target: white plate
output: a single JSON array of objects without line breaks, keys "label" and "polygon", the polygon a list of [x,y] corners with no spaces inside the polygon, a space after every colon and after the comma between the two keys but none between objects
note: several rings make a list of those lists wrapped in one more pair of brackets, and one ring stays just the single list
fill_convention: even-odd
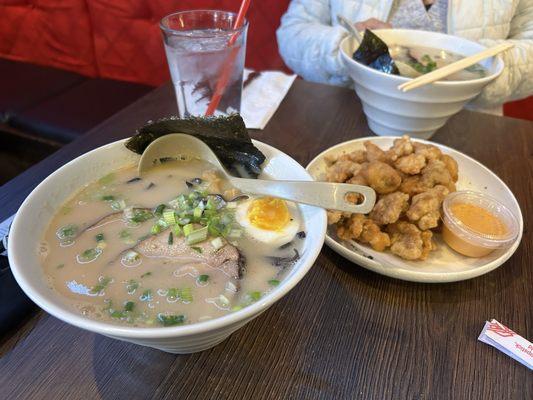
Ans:
[{"label": "white plate", "polygon": [[[338,240],[333,229],[329,226],[325,241],[327,245],[339,254],[353,262],[377,273],[399,279],[417,282],[451,282],[469,279],[488,273],[503,264],[516,250],[522,237],[523,227],[523,219],[519,204],[511,191],[503,181],[487,168],[472,158],[448,147],[431,142],[415,139],[410,139],[413,141],[435,145],[445,154],[449,154],[457,161],[459,168],[459,179],[456,185],[458,190],[472,190],[488,194],[499,200],[509,208],[517,217],[519,221],[519,234],[512,246],[506,249],[497,250],[485,257],[479,258],[468,258],[453,251],[440,240],[440,235],[434,235],[439,247],[436,251],[432,251],[427,260],[421,261],[406,261],[387,252],[383,253],[376,252],[366,245],[360,245],[360,250]],[[326,166],[324,159],[326,155],[340,154],[358,149],[364,149],[363,142],[369,140],[383,149],[388,149],[398,137],[366,137],[342,143],[328,149],[317,156],[309,163],[306,169],[317,181],[324,174]]]}]

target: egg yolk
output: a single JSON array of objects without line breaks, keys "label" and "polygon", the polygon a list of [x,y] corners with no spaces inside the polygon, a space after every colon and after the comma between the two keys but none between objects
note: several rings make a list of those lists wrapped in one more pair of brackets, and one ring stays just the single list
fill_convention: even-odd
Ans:
[{"label": "egg yolk", "polygon": [[285,201],[277,198],[267,197],[266,197],[253,200],[248,210],[247,217],[252,225],[258,228],[271,231],[278,231],[285,227],[290,222],[290,214],[287,205]]}]

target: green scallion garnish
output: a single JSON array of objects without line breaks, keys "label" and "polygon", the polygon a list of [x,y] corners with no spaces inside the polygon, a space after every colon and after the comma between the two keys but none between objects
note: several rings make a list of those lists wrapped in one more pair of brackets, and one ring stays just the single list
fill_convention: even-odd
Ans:
[{"label": "green scallion garnish", "polygon": [[163,214],[164,209],[165,211],[166,206],[165,204],[161,204],[157,206],[154,211],[154,215],[158,216],[156,217],[161,217]]},{"label": "green scallion garnish", "polygon": [[89,292],[92,294],[100,294],[108,285],[112,280],[110,277],[102,277],[99,279],[99,283],[91,288]]},{"label": "green scallion garnish", "polygon": [[152,290],[150,289],[146,289],[139,298],[140,300],[144,302],[148,301],[152,301]]},{"label": "green scallion garnish", "polygon": [[77,255],[77,261],[81,263],[86,263],[94,261],[102,252],[102,251],[99,247],[95,248],[88,249]]},{"label": "green scallion garnish", "polygon": [[163,213],[163,218],[165,222],[169,225],[173,225],[177,223],[177,220],[175,212],[173,209],[165,209]]},{"label": "green scallion garnish", "polygon": [[124,305],[124,311],[129,312],[133,311],[134,307],[135,307],[135,303],[132,301],[127,301]]},{"label": "green scallion garnish", "polygon": [[252,301],[258,301],[262,296],[261,292],[257,291],[252,291],[254,292],[249,292],[248,295]]},{"label": "green scallion garnish", "polygon": [[184,323],[185,321],[185,316],[183,315],[167,315],[159,314],[157,318],[160,323],[165,327],[179,325]]},{"label": "green scallion garnish", "polygon": [[208,235],[208,227],[204,227],[193,231],[188,234],[188,236],[186,233],[187,240],[187,244],[191,245],[199,243],[207,239]]},{"label": "green scallion garnish", "polygon": [[128,294],[133,294],[139,286],[139,283],[136,281],[132,279],[131,279],[127,282],[126,287]]}]

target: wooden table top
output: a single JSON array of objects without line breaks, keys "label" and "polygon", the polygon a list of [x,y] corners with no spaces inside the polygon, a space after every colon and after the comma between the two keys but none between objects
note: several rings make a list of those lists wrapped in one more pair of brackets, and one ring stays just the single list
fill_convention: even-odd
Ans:
[{"label": "wooden table top", "polygon": [[[501,267],[482,277],[452,284],[422,284],[399,281],[378,275],[349,262],[325,246],[311,271],[290,293],[264,313],[215,348],[196,354],[178,356],[96,335],[66,324],[41,311],[36,312],[16,330],[0,338],[0,399],[200,399],[448,399],[533,399],[533,374],[527,368],[477,339],[485,320],[495,318],[525,337],[533,338],[533,243],[531,234],[533,181],[533,123],[463,111],[448,122],[432,139],[470,155],[490,168],[508,184],[520,203],[525,221],[524,237],[516,253]],[[265,130],[252,132],[253,137],[279,148],[304,165],[321,151],[335,144],[352,138],[371,135],[358,100],[351,90],[297,80]],[[0,188],[0,221],[14,213],[23,199],[43,178],[68,161],[93,148],[129,135],[147,120],[175,113],[176,108],[171,85],[165,85],[117,114],[78,140],[70,144]]]}]

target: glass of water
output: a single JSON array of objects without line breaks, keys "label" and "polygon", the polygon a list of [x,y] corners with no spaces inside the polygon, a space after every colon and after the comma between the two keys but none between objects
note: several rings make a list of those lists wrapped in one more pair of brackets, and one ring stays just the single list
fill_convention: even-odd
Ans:
[{"label": "glass of water", "polygon": [[[228,60],[232,61],[227,85],[214,115],[224,115],[240,112],[242,84],[248,22],[244,22],[241,28],[233,29],[237,14],[229,12],[212,10],[194,10],[171,14],[163,18],[160,23],[166,53],[172,80],[175,90],[180,117],[201,116],[205,114],[218,82],[228,64]],[[233,35],[237,35],[232,45],[227,46]]]}]

